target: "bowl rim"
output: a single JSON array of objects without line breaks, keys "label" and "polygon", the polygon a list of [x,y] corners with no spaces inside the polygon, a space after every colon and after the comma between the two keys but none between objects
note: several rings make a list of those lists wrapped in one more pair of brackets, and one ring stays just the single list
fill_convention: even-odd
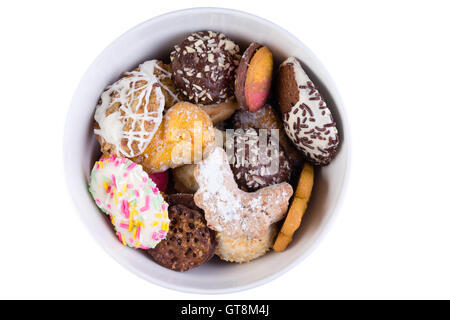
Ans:
[{"label": "bowl rim", "polygon": [[[244,11],[234,9],[217,7],[196,7],[172,11],[150,18],[142,22],[131,28],[112,41],[107,47],[102,50],[88,67],[79,81],[71,100],[70,106],[67,113],[64,127],[63,152],[64,169],[66,185],[66,189],[71,199],[72,205],[77,213],[78,217],[87,228],[90,235],[101,248],[121,266],[141,278],[149,282],[162,287],[173,290],[186,293],[203,294],[229,294],[251,289],[267,283],[279,277],[292,269],[309,256],[323,240],[335,221],[342,208],[343,203],[346,197],[350,178],[351,158],[351,130],[342,97],[339,92],[338,87],[333,79],[316,55],[294,35],[280,26],[266,19]],[[178,16],[193,13],[205,13],[203,12],[213,13],[239,15],[244,18],[248,19],[252,19],[267,25],[285,34],[301,45],[304,50],[310,55],[321,68],[327,79],[327,86],[332,85],[334,88],[333,98],[338,102],[336,108],[338,108],[342,126],[345,130],[345,143],[346,153],[345,170],[341,186],[329,218],[324,225],[316,238],[305,252],[285,267],[266,277],[245,285],[240,285],[219,289],[204,289],[194,288],[187,286],[168,283],[159,279],[150,277],[114,255],[111,249],[101,244],[100,237],[95,234],[91,229],[90,225],[80,213],[81,208],[77,204],[74,194],[74,189],[70,183],[70,169],[68,165],[69,152],[68,151],[68,131],[71,115],[74,111],[75,97],[77,96],[81,86],[85,80],[88,72],[113,45],[118,40],[150,23],[154,23],[158,20],[164,19],[170,16]]]}]

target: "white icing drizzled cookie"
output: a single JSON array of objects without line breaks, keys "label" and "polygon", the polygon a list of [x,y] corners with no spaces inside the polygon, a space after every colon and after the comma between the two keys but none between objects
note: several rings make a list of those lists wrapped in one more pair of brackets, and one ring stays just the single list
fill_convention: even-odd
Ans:
[{"label": "white icing drizzled cookie", "polygon": [[157,60],[151,60],[142,64],[134,71],[125,73],[123,77],[109,87],[104,91],[94,114],[95,124],[94,132],[97,136],[101,145],[103,153],[129,157],[134,157],[142,153],[149,144],[161,122],[165,103],[165,99],[161,89],[161,85],[155,73],[155,67],[159,68],[157,65]]}]

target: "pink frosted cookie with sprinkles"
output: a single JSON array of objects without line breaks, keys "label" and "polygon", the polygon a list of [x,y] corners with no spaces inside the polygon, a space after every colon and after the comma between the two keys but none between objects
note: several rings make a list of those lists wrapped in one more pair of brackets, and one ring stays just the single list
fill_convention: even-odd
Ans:
[{"label": "pink frosted cookie with sprinkles", "polygon": [[302,67],[299,61],[295,57],[290,57],[280,65],[278,81],[278,98],[286,133],[295,146],[303,153],[308,161],[315,165],[328,165],[335,155],[339,144],[339,136],[337,127],[330,110],[322,96]]},{"label": "pink frosted cookie with sprinkles", "polygon": [[160,241],[166,238],[170,221],[168,217],[168,205],[164,200],[156,185],[143,170],[141,166],[125,158],[113,156],[103,157],[96,162],[92,170],[89,190],[97,205],[104,212],[109,215],[118,237],[123,244],[133,248],[146,249],[154,248]]}]

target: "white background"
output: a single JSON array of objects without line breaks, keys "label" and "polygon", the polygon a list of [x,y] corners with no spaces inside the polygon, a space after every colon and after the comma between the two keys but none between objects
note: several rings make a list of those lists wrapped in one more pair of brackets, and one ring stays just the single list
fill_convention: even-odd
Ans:
[{"label": "white background", "polygon": [[[446,1],[209,1],[90,1],[2,1],[0,5],[0,132],[1,144],[0,213],[0,298],[123,298],[144,299],[245,298],[251,299],[380,298],[450,298],[450,228],[449,191],[450,106],[448,95],[450,88],[450,9]],[[66,113],[76,85],[92,61],[113,40],[135,25],[161,13],[194,6],[225,6],[250,12],[273,21],[293,33],[317,55],[336,82],[344,101],[352,128],[352,171],[346,197],[334,225],[319,247],[302,263],[278,279],[255,289],[229,295],[205,296],[174,292],[146,282],[121,267],[96,244],[78,218],[66,190],[62,159],[62,137]]]}]

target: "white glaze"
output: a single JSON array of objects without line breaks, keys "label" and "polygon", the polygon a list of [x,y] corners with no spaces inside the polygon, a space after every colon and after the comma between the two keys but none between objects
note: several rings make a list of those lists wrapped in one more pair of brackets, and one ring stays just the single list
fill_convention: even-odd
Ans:
[{"label": "white glaze", "polygon": [[142,167],[125,158],[113,157],[102,159],[95,164],[92,170],[89,190],[97,205],[104,212],[109,215],[119,238],[126,245],[136,248],[153,248],[166,236],[168,228],[170,222],[167,211],[168,206],[157,188],[156,184],[150,179]]},{"label": "white glaze", "polygon": [[[118,155],[123,155],[127,157],[134,157],[142,153],[151,141],[162,120],[162,115],[165,103],[165,99],[160,87],[154,84],[162,85],[154,73],[155,66],[161,69],[157,64],[157,60],[150,60],[140,65],[137,71],[128,72],[120,79],[105,90],[101,96],[101,102],[97,106],[94,117],[99,126],[94,132],[107,142],[115,146],[115,150]],[[149,111],[148,106],[151,94],[154,89],[159,104],[157,110],[153,112]],[[116,103],[120,104],[119,110],[107,116],[106,114],[109,108]],[[142,130],[146,121],[152,122],[154,124],[149,132]],[[132,120],[132,129],[128,131],[123,130],[125,124],[128,118]],[[136,109],[143,105],[145,100],[144,113],[135,113]],[[127,151],[122,147],[121,143],[123,139],[127,139]],[[137,141],[138,152],[133,151],[132,144]],[[110,97],[114,93],[119,95],[116,97]],[[135,111],[132,107],[133,103],[136,105]],[[140,127],[140,131],[136,131],[138,126]],[[145,85],[141,83],[145,81]]]},{"label": "white glaze", "polygon": [[[323,98],[306,73],[301,66],[300,62],[294,57],[290,57],[280,65],[280,68],[289,64],[293,66],[294,74],[299,91],[299,99],[295,105],[291,107],[290,111],[282,116],[286,132],[289,137],[300,150],[304,152],[310,161],[317,165],[324,165],[328,163],[334,155],[339,141],[338,131],[333,119],[331,112]],[[300,122],[303,128],[295,128]],[[306,104],[310,111],[304,108]]]}]

